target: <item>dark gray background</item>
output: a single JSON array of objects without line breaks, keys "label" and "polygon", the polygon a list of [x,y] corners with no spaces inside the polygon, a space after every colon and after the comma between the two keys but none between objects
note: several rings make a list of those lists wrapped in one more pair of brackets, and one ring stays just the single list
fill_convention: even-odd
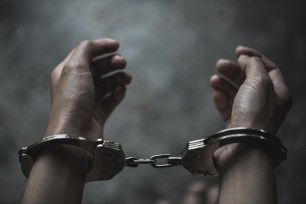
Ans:
[{"label": "dark gray background", "polygon": [[[46,1],[16,1],[0,0],[0,91],[1,95],[0,106],[0,203],[19,203],[26,181],[20,170],[17,154],[19,148],[30,144],[41,137],[46,127],[49,108],[49,79],[52,68],[81,40],[102,37],[111,37],[120,41],[121,45],[120,53],[128,59],[128,70],[135,77],[125,101],[116,111],[107,124],[105,137],[122,144],[127,155],[146,157],[159,153],[170,153],[178,156],[188,140],[200,138],[225,128],[211,100],[211,89],[208,82],[214,71],[215,62],[219,58],[235,59],[234,50],[237,45],[247,45],[260,50],[279,64],[294,98],[294,106],[279,132],[279,136],[288,148],[289,159],[276,169],[279,203],[300,203],[306,200],[306,160],[305,139],[306,131],[305,120],[306,114],[304,89],[305,85],[305,70],[306,36],[305,24],[306,8],[305,1],[292,0],[267,1],[223,0],[216,1],[196,0],[191,1],[175,0],[154,0]],[[87,184],[84,196],[84,203],[152,203],[159,198],[180,199],[185,188],[191,181],[198,180],[216,182],[217,178],[194,177],[180,167],[164,170],[156,170],[149,167],[140,167],[136,169],[126,169],[110,181]]]}]

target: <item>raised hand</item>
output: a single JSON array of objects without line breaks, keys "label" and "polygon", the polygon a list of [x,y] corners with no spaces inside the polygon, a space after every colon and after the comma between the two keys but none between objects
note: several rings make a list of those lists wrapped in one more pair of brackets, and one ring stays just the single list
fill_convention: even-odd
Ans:
[{"label": "raised hand", "polygon": [[237,62],[226,60],[219,60],[216,65],[216,68],[218,72],[234,82],[240,87],[238,90],[220,76],[216,75],[212,76],[211,81],[211,85],[213,89],[213,98],[216,106],[228,127],[245,127],[263,129],[272,133],[276,133],[280,125],[284,119],[292,103],[291,97],[283,79],[280,69],[269,59],[257,51],[250,48],[239,46],[236,50],[236,54],[238,58]]},{"label": "raised hand", "polygon": [[[52,103],[48,126],[46,131],[45,136],[57,134],[69,134],[73,136],[85,137],[88,139],[95,140],[103,136],[103,130],[106,119],[116,107],[124,98],[126,91],[126,87],[131,81],[131,76],[125,72],[121,71],[125,67],[126,63],[125,59],[118,55],[110,54],[117,51],[119,46],[117,41],[110,39],[97,39],[99,40],[81,42],[53,71],[51,79],[51,87]],[[36,159],[31,171],[22,201],[23,204],[32,203],[53,203],[81,203],[86,176],[91,166],[92,158],[90,154],[82,149],[73,145],[56,145],[42,150]],[[97,57],[105,54],[109,57]]]},{"label": "raised hand", "polygon": [[[228,128],[235,127],[243,127],[261,129],[276,134],[280,126],[292,104],[292,100],[284,81],[280,70],[273,62],[257,51],[253,49],[239,46],[236,50],[236,54],[238,58],[237,62],[226,60],[219,60],[216,65],[217,71],[221,74],[212,76],[211,81],[211,85],[213,89],[213,98],[216,106],[224,120]],[[228,145],[218,149],[214,154],[214,162],[219,172],[220,178],[220,186],[219,203],[277,203],[277,199],[274,179],[274,167],[268,155],[261,149],[248,144],[237,143]],[[232,85],[237,83],[237,87]],[[232,83],[227,82],[232,81]]]},{"label": "raised hand", "polygon": [[87,41],[82,42],[75,48],[71,52],[53,71],[51,79],[51,83],[52,105],[49,120],[49,124],[45,136],[56,134],[70,134],[85,137],[94,140],[103,136],[103,128],[107,118],[116,107],[124,98],[126,91],[126,87],[131,81],[131,76],[125,72],[117,70],[125,69],[126,64],[126,60],[120,56],[115,54],[104,58],[98,59],[93,61],[93,59],[101,55],[112,53],[117,51],[119,47],[119,43],[111,39],[97,39],[99,40]]}]

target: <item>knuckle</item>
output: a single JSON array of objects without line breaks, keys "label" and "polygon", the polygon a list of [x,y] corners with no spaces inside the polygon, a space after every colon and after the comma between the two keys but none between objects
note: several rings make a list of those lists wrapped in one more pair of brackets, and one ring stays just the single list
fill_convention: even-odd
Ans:
[{"label": "knuckle", "polygon": [[251,63],[262,64],[262,60],[258,57],[256,56],[252,56],[251,58],[250,56],[249,63]]},{"label": "knuckle", "polygon": [[83,40],[85,41],[81,41],[78,46],[79,47],[85,49],[90,49],[94,47],[94,42],[89,40]]},{"label": "knuckle", "polygon": [[54,83],[59,79],[61,75],[61,71],[63,71],[58,67],[57,67],[53,69],[51,73],[51,82]]},{"label": "knuckle", "polygon": [[61,77],[62,76],[70,74],[73,69],[71,66],[72,65],[64,65],[62,69]]},{"label": "knuckle", "polygon": [[51,75],[51,79],[54,79],[58,77],[58,70],[56,68],[52,70]]}]

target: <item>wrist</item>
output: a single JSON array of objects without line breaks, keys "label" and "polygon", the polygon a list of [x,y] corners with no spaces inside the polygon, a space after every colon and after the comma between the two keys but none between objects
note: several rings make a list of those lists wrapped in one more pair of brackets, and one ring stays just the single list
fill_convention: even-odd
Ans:
[{"label": "wrist", "polygon": [[78,129],[68,125],[60,124],[59,123],[55,125],[51,124],[49,124],[44,134],[44,137],[47,137],[51,135],[58,135],[62,134],[75,135],[84,135],[84,133]]},{"label": "wrist", "polygon": [[251,165],[257,166],[260,164],[264,163],[272,168],[273,168],[273,163],[270,158],[266,153],[265,151],[261,149],[248,144],[240,143],[236,143],[234,144],[230,144],[220,148],[215,152],[213,156],[215,165],[220,174],[221,174],[227,171],[231,171],[233,169],[240,169],[240,167],[242,171],[246,170],[246,166],[244,165],[248,165],[253,166]]},{"label": "wrist", "polygon": [[22,203],[80,203],[82,198],[83,191],[90,162],[85,154],[76,148],[79,148],[69,145],[56,145],[58,146],[51,147],[41,152],[40,156],[37,156],[29,175],[27,186],[23,198]]},{"label": "wrist", "polygon": [[34,157],[35,163],[34,161],[34,167],[36,163],[42,163],[47,166],[51,168],[59,168],[64,169],[68,171],[75,171],[86,176],[87,173],[91,166],[92,158],[90,154],[86,151],[79,147],[78,147],[71,145],[62,144],[62,145],[53,146],[46,149],[39,153],[39,154],[35,159]]},{"label": "wrist", "polygon": [[227,125],[228,127],[226,128],[236,128],[243,127],[252,129],[263,130],[270,133],[276,134],[277,130],[278,129],[273,126],[274,123],[269,121],[270,120],[260,118],[255,120],[251,120],[250,118],[246,117],[244,119],[243,115],[239,115],[241,116],[236,117],[236,119],[232,119],[232,121]]}]

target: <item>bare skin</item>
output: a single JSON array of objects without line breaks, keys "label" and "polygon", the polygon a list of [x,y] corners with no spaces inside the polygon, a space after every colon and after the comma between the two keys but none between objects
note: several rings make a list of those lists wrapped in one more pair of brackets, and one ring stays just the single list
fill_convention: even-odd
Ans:
[{"label": "bare skin", "polygon": [[[109,39],[99,39],[92,41],[85,41],[79,44],[53,71],[51,80],[52,84],[51,89],[52,103],[48,125],[45,136],[56,134],[69,134],[93,140],[103,137],[103,131],[106,120],[117,106],[124,98],[126,91],[126,87],[131,81],[131,76],[124,71],[113,73],[111,72],[121,70],[126,66],[126,61],[121,56],[114,56],[92,63],[93,58],[100,55],[115,52],[119,46],[117,41]],[[221,78],[217,76],[211,77],[211,85],[214,89],[213,96],[216,105],[228,127],[246,127],[263,129],[271,132],[276,133],[291,104],[291,98],[278,68],[272,62],[256,51],[246,47],[238,47],[236,51],[238,62],[226,60],[217,62],[217,70],[221,73],[241,86],[238,92]],[[78,148],[62,145],[46,149],[35,162],[30,174],[22,202],[23,204],[34,203],[66,203],[81,203],[86,175],[89,167],[90,159],[87,154]],[[218,150],[215,154],[215,162],[220,174],[220,190],[219,203],[276,203],[273,169],[270,159],[261,150],[240,144],[233,144]],[[106,74],[109,76],[100,78]]]},{"label": "bare skin", "polygon": [[[53,71],[51,81],[51,85],[52,105],[48,125],[45,136],[57,134],[69,134],[83,137],[93,140],[103,137],[103,130],[106,120],[117,106],[124,98],[126,91],[126,87],[131,81],[131,76],[123,71],[109,75],[107,78],[100,78],[105,74],[124,69],[126,64],[125,59],[118,55],[101,60],[92,64],[92,59],[97,56],[117,51],[119,45],[117,41],[110,39],[99,39],[94,41],[85,41],[80,43]],[[78,148],[63,145],[55,148],[50,148],[43,152],[37,160],[32,168],[22,202],[23,204],[46,203],[58,204],[81,203],[83,190],[85,183],[85,179],[89,166],[90,160],[89,156]]]},{"label": "bare skin", "polygon": [[[224,120],[227,127],[244,127],[260,129],[276,134],[278,129],[285,117],[292,104],[292,100],[288,90],[285,84],[280,69],[273,62],[257,51],[253,49],[239,46],[236,50],[237,62],[226,60],[218,60],[216,67],[217,71],[241,86],[238,91],[234,87],[217,75],[212,76],[210,83],[213,89],[213,98],[216,106]],[[214,153],[215,162],[220,174],[220,186],[219,203],[242,203],[246,204],[250,203],[277,203],[274,176],[274,169],[269,157],[261,150],[253,147],[242,144],[232,144],[219,149]]]},{"label": "bare skin", "polygon": [[[236,127],[246,127],[265,130],[270,132],[276,134],[292,103],[292,99],[286,86],[279,68],[269,59],[257,51],[253,49],[245,47],[236,48],[237,62],[222,59],[217,62],[216,66],[217,72],[231,80],[239,86],[239,90],[220,76],[216,75],[212,76],[210,82],[213,89],[213,98],[216,106],[225,122],[227,128]],[[215,163],[220,173],[219,193],[218,188],[209,188],[202,182],[197,182],[191,185],[182,203],[203,204],[217,203],[217,195],[219,194],[218,203],[225,204],[277,203],[274,176],[274,168],[269,158],[262,150],[242,144],[232,144],[219,149],[214,155]]]},{"label": "bare skin", "polygon": [[[92,64],[91,62],[94,57],[104,54],[117,51],[119,47],[118,42],[110,39],[102,39],[94,41],[86,41],[82,42],[69,54],[67,58],[54,69],[51,80],[52,90],[52,103],[48,126],[45,135],[51,135],[65,132],[70,134],[79,135],[94,140],[103,137],[103,130],[106,120],[118,104],[123,100],[126,90],[126,86],[131,82],[132,76],[124,72],[119,72],[105,78],[101,79],[101,76],[108,74],[114,71],[122,70],[126,65],[126,60],[120,56],[117,55]],[[108,93],[112,94],[105,98]]]}]

